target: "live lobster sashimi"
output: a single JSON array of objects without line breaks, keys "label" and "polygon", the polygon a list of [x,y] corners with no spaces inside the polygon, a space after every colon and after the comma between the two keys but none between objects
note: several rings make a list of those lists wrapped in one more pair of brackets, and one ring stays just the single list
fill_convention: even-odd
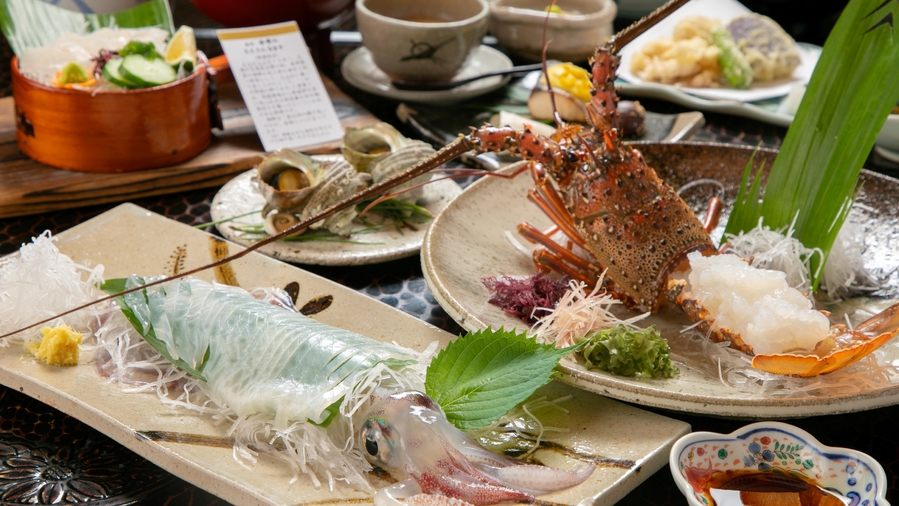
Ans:
[{"label": "live lobster sashimi", "polygon": [[[809,307],[794,311],[785,319],[800,335],[815,327],[819,330],[797,340],[783,339],[773,327],[760,341],[724,324],[729,318],[685,287],[693,259],[720,255],[709,234],[716,226],[724,204],[716,197],[710,201],[706,218],[702,222],[672,187],[662,180],[638,150],[622,142],[617,125],[617,94],[614,84],[619,61],[615,39],[598,47],[591,63],[592,94],[586,107],[588,126],[559,124],[559,129],[550,137],[506,126],[486,125],[460,137],[442,151],[507,152],[528,161],[536,185],[527,195],[554,223],[546,233],[524,222],[518,226],[519,233],[537,246],[532,255],[537,271],[553,271],[590,285],[602,282],[606,292],[637,310],[657,312],[666,298],[684,309],[685,314],[717,341],[728,342],[730,346],[754,357],[753,367],[780,375],[812,376],[837,370],[866,356],[899,333],[898,305],[866,321],[860,332],[827,322],[826,316]],[[802,294],[772,290],[769,297],[803,298]],[[739,307],[741,296],[735,293],[724,306]],[[803,318],[810,318],[825,326],[805,326]],[[757,270],[753,279],[764,278],[762,270]],[[433,166],[445,159],[435,158]]]}]

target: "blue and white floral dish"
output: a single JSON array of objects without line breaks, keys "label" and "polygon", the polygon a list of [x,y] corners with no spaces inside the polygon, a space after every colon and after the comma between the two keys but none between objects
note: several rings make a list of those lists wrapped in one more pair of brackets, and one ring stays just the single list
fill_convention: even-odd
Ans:
[{"label": "blue and white floral dish", "polygon": [[722,434],[707,432],[694,432],[679,439],[671,449],[669,462],[671,471],[677,485],[691,506],[709,506],[715,503],[707,490],[710,481],[716,481],[729,474],[736,476],[748,472],[769,472],[801,478],[837,496],[849,506],[889,506],[886,495],[888,485],[885,473],[881,465],[869,455],[847,448],[827,447],[803,430],[785,423],[767,421],[750,424],[730,434]]}]

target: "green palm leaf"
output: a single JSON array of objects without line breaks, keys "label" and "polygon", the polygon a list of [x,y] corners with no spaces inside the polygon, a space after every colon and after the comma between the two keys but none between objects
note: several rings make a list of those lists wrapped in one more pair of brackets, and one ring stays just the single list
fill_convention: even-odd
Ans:
[{"label": "green palm leaf", "polygon": [[151,0],[129,9],[109,14],[87,14],[73,11],[50,4],[40,0],[0,0],[0,26],[15,54],[19,56],[28,48],[46,46],[65,32],[88,33],[102,27],[134,28],[155,26],[173,33],[174,25],[170,7],[167,0]]},{"label": "green palm leaf", "polygon": [[736,205],[725,230],[725,234],[734,234],[754,228],[762,216],[765,224],[773,229],[786,228],[796,216],[795,236],[808,248],[821,248],[824,258],[812,257],[813,284],[817,287],[820,270],[852,205],[861,168],[892,108],[899,98],[899,80],[895,77],[899,64],[899,41],[896,24],[899,20],[899,0],[851,0],[827,40],[798,111],[770,171],[761,205],[757,205],[757,195],[747,191],[745,178]]}]

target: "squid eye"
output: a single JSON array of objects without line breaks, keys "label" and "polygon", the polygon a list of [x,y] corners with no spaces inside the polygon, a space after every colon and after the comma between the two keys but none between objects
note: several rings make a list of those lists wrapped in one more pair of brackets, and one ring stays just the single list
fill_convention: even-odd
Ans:
[{"label": "squid eye", "polygon": [[372,456],[376,456],[378,453],[378,443],[374,440],[366,437],[365,443],[365,447],[367,452]]}]

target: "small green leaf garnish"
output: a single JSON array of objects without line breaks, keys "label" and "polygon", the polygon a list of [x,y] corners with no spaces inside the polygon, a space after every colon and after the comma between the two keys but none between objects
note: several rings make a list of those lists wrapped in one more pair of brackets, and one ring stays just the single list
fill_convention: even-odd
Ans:
[{"label": "small green leaf garnish", "polygon": [[[148,321],[146,329],[124,297],[116,297],[115,300],[124,315],[143,338],[156,352],[192,376],[202,381],[207,381],[202,373],[210,354],[210,348],[207,349],[203,359],[196,368],[192,367],[184,361],[179,359],[173,359],[168,350],[165,343],[158,339],[152,326]],[[111,296],[126,290],[126,279],[110,279],[100,285],[100,289]],[[138,278],[139,283],[143,284],[145,280]],[[145,292],[141,291],[140,293],[146,297]]]},{"label": "small green leaf garnish", "polygon": [[653,326],[642,329],[635,329],[625,324],[619,324],[615,327],[592,334],[583,341],[585,345],[581,352],[588,368],[598,369],[622,376],[674,377],[679,371],[670,360],[668,344]]},{"label": "small green leaf garnish", "polygon": [[468,334],[452,342],[435,357],[428,368],[425,385],[426,393],[443,408],[448,420],[460,430],[474,430],[491,423],[525,400],[538,388],[548,383],[559,360],[581,346],[558,349],[551,345],[541,344],[521,333],[501,329],[497,330],[488,329]]},{"label": "small green leaf garnish", "polygon": [[134,54],[142,55],[149,60],[158,59],[163,59],[162,55],[158,53],[153,44],[139,41],[133,41],[128,43],[125,47],[118,52],[121,57]]}]

